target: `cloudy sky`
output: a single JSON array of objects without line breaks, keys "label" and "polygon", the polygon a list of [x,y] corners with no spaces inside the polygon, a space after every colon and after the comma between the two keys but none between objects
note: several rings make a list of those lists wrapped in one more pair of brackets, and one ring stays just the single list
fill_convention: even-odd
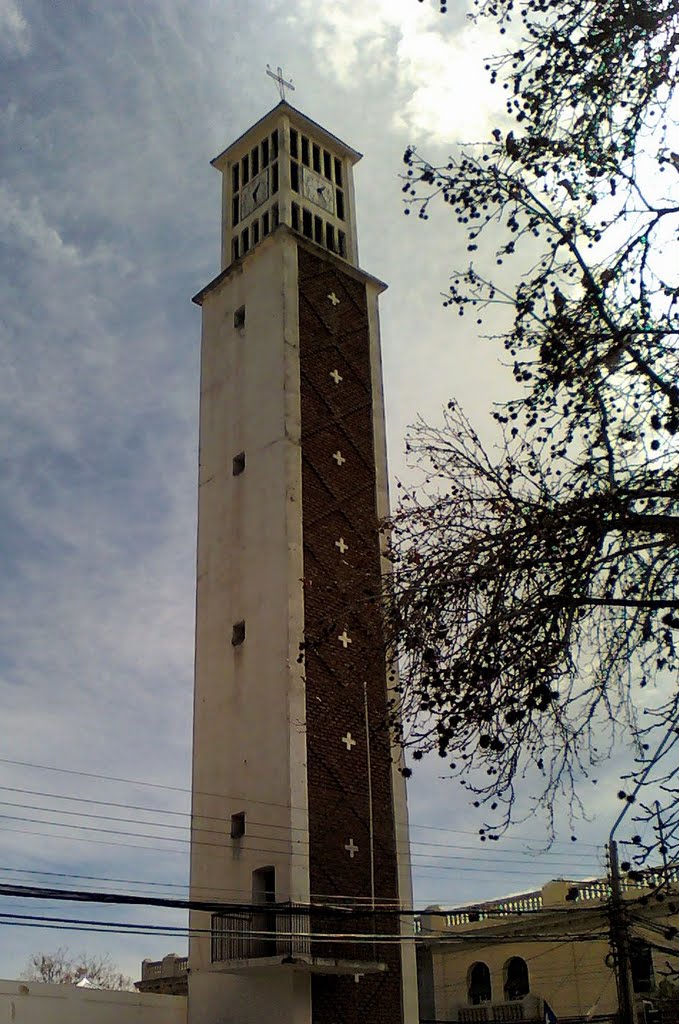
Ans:
[{"label": "cloudy sky", "polygon": [[[488,407],[507,379],[492,347],[468,333],[440,303],[449,268],[462,258],[453,225],[442,212],[425,224],[402,215],[399,175],[404,147],[412,141],[436,161],[457,142],[484,137],[502,97],[486,84],[481,58],[500,44],[467,22],[461,0],[442,18],[437,0],[339,0],[332,4],[301,0],[0,0],[0,241],[2,248],[0,283],[0,705],[0,880],[185,895],[189,807],[200,313],[189,298],[219,272],[219,177],[208,162],[278,101],[265,64],[282,65],[297,87],[291,102],[366,155],[356,174],[362,267],[391,284],[382,301],[385,380],[392,473],[403,475],[403,432],[419,412],[434,418],[449,396],[460,397],[482,432],[490,431]],[[616,807],[609,790],[587,805],[595,820],[579,827],[574,845],[566,815],[555,846],[540,854],[544,825],[532,819],[501,843],[482,847],[475,837],[480,823],[457,784],[441,779],[438,761],[419,767],[410,789],[417,904],[490,898],[534,887],[555,876],[588,877],[602,871],[601,847]],[[31,950],[58,946],[110,952],[123,969],[137,978],[140,959],[185,949],[184,938],[103,935],[19,927],[0,923],[0,977],[16,977]],[[182,915],[3,899],[1,912],[183,925]]]}]

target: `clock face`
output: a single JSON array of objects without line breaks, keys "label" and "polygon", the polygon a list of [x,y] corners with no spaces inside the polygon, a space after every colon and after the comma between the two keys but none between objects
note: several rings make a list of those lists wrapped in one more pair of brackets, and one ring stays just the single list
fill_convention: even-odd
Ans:
[{"label": "clock face", "polygon": [[305,167],[303,171],[303,177],[302,188],[304,196],[309,200],[334,215],[334,194],[332,184],[325,179],[315,174]]},{"label": "clock face", "polygon": [[244,186],[241,191],[241,219],[245,218],[264,202],[269,198],[269,185],[268,168],[267,168],[254,178]]}]

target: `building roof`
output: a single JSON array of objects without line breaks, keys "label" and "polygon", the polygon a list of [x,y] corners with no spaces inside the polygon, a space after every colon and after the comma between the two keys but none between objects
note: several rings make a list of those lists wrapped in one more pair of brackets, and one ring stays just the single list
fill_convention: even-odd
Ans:
[{"label": "building roof", "polygon": [[290,104],[286,100],[282,100],[228,146],[217,156],[211,161],[211,165],[220,170],[228,154],[239,146],[251,135],[259,135],[268,121],[274,122],[282,113],[286,113],[299,129],[309,131],[317,139],[324,142],[336,152],[349,158],[354,164],[362,158],[362,154],[344,142]]}]

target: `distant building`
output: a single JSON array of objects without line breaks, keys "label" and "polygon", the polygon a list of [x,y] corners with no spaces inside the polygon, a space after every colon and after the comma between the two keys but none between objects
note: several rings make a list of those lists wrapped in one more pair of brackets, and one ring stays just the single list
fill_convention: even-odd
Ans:
[{"label": "distant building", "polygon": [[[618,1003],[615,972],[609,942],[608,901],[611,894],[606,880],[576,881],[558,880],[546,884],[543,888],[504,899],[447,911],[431,906],[419,918],[418,973],[421,1022],[455,1022],[459,1024],[485,1024],[489,1022],[543,1022],[550,1019],[546,1006],[551,1010],[560,1024],[613,1024],[617,1019]],[[671,898],[660,894],[659,901],[648,887],[625,882],[625,899],[639,901],[630,912],[632,954],[631,968],[638,1024],[656,1022],[654,997],[669,960],[679,969],[679,959],[653,947],[672,947],[665,934],[674,924]]]},{"label": "distant building", "polygon": [[188,958],[171,953],[159,961],[143,960],[141,967],[141,980],[134,983],[139,992],[186,996],[188,989]]}]

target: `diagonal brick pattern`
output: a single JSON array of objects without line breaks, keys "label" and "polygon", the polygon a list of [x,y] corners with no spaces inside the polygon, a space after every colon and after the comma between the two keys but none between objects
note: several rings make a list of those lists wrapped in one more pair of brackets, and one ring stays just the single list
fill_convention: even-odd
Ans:
[{"label": "diagonal brick pattern", "polygon": [[[367,903],[371,895],[371,866],[377,901],[398,902],[396,853],[391,782],[391,754],[387,727],[386,671],[379,605],[380,570],[368,315],[365,285],[332,262],[299,245],[300,372],[302,423],[302,473],[306,650],[305,654],[311,894]],[[397,945],[339,942],[314,944],[315,955],[344,959],[380,960],[388,964],[388,974],[364,976],[358,984],[353,977],[315,976],[312,982],[313,1024],[397,1023],[401,1020],[400,959]],[[330,910],[311,924],[316,931],[397,934],[397,919],[370,915],[347,922]],[[342,739],[349,731],[356,742],[348,749]],[[335,544],[340,536],[348,547],[342,553]],[[357,848],[352,858],[345,847],[351,841]],[[371,809],[373,826],[372,865],[370,835]],[[368,782],[372,785],[372,809]]]}]

